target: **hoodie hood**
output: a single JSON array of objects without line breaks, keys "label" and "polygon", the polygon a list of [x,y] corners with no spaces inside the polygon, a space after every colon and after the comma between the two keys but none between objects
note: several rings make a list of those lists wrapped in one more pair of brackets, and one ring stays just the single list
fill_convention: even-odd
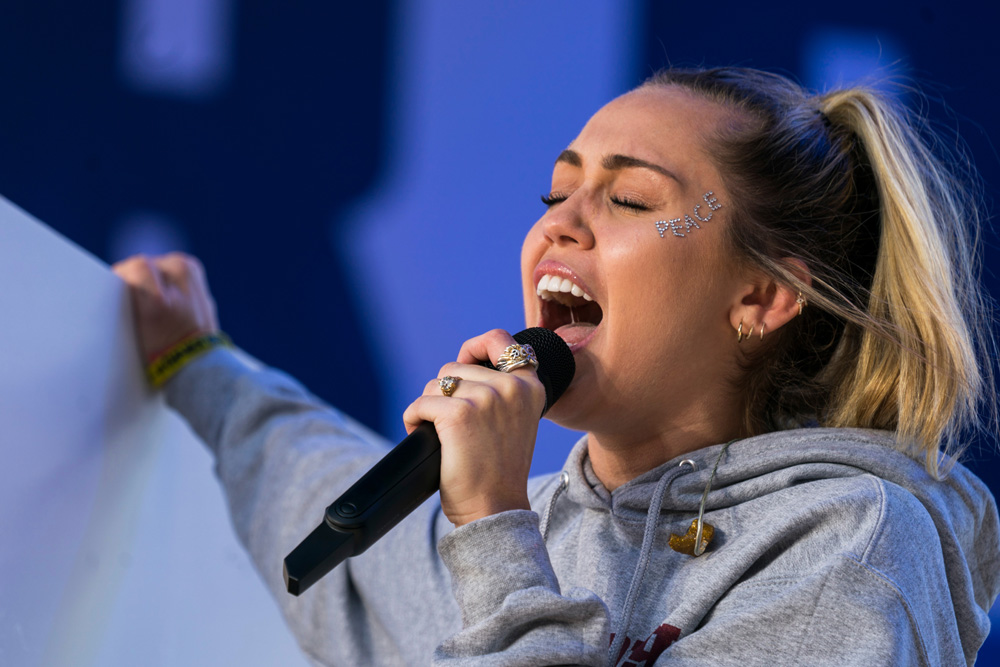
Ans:
[{"label": "hoodie hood", "polygon": [[[954,610],[960,628],[974,628],[980,643],[989,630],[988,611],[1000,591],[1000,532],[995,501],[987,487],[961,464],[955,464],[944,479],[938,481],[929,475],[922,464],[895,450],[892,433],[857,429],[806,428],[772,433],[733,442],[719,459],[725,445],[710,446],[669,461],[610,492],[596,478],[587,455],[586,437],[576,445],[563,471],[569,476],[562,503],[574,503],[583,508],[606,511],[624,523],[646,520],[658,483],[667,475],[676,476],[667,486],[657,517],[664,524],[683,514],[689,523],[695,516],[717,460],[719,464],[706,499],[706,513],[733,510],[796,486],[816,481],[871,476],[908,492],[928,514],[937,533]],[[709,553],[735,547],[725,539],[709,545]],[[673,475],[680,466],[685,472]]]}]

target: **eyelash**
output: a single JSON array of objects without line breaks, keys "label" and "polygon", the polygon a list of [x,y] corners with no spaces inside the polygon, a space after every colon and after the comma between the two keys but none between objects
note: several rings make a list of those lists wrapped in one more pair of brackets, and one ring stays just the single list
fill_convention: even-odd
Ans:
[{"label": "eyelash", "polygon": [[[643,212],[651,210],[650,207],[636,200],[625,197],[611,197],[610,200],[614,206],[634,212]],[[551,194],[541,196],[542,203],[548,207],[551,207],[566,200],[568,196],[557,193],[549,193]]]},{"label": "eyelash", "polygon": [[633,212],[643,212],[651,210],[650,207],[637,200],[624,197],[611,197],[612,204],[620,208],[623,208]]}]

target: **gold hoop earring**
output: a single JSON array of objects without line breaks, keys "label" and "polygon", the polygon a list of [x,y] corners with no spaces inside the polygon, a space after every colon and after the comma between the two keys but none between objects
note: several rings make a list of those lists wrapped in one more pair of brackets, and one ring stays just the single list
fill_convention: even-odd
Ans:
[{"label": "gold hoop earring", "polygon": [[738,336],[737,340],[738,344],[742,342],[743,336],[742,330],[743,324],[742,319],[741,319],[737,330],[737,334]]},{"label": "gold hoop earring", "polygon": [[767,323],[762,322],[762,323],[760,331],[760,340],[762,341],[764,338],[764,332],[766,324]]}]

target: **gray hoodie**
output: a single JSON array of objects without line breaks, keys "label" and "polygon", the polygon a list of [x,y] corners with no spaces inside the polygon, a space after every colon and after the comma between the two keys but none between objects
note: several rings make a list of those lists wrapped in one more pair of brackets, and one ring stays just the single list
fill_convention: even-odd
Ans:
[{"label": "gray hoodie", "polygon": [[[319,665],[760,665],[971,665],[989,630],[988,612],[1000,588],[1000,533],[995,502],[983,483],[958,464],[943,482],[934,481],[919,464],[892,449],[890,433],[845,429],[800,428],[705,448],[659,467],[608,493],[589,465],[585,438],[575,447],[561,474],[532,480],[528,489],[534,511],[508,511],[453,530],[434,497],[365,553],[342,564],[298,599],[283,591],[281,559],[322,520],[324,508],[386,452],[387,442],[315,399],[291,379],[238,353],[216,349],[185,368],[166,387],[167,398],[213,451],[235,526],[304,651]],[[707,495],[705,519],[716,531],[705,555],[693,558],[668,547],[670,533],[684,535],[693,520],[717,459],[719,468]]]}]

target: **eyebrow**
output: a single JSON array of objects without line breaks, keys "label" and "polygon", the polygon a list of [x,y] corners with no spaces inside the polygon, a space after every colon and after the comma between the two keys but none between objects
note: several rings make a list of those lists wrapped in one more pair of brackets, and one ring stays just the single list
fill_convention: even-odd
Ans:
[{"label": "eyebrow", "polygon": [[[602,163],[604,169],[614,171],[630,168],[644,168],[657,172],[682,184],[681,180],[672,172],[661,166],[635,157],[618,154],[604,156]],[[567,149],[562,151],[556,159],[556,163],[563,162],[578,167],[582,167],[582,160],[579,154],[572,150]]]},{"label": "eyebrow", "polygon": [[564,162],[577,167],[582,167],[582,161],[579,155],[574,150],[566,149],[560,153],[555,162],[557,163]]}]

